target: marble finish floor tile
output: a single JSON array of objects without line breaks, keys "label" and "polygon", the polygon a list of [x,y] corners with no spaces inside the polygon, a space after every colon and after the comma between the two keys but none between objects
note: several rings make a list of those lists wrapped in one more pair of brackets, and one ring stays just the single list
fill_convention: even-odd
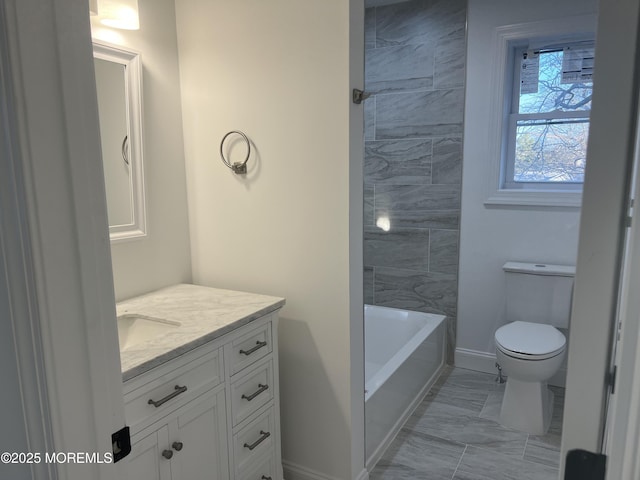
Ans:
[{"label": "marble finish floor tile", "polygon": [[421,414],[417,412],[408,419],[406,426],[416,432],[434,436],[447,440],[451,440],[459,434],[463,430],[473,417],[470,411],[456,406],[436,402],[432,402],[427,410]]},{"label": "marble finish floor tile", "polygon": [[552,387],[555,396],[552,424],[547,434],[542,436],[530,435],[504,427],[499,422],[499,413],[505,386],[494,382],[496,376],[447,366],[428,394],[409,419],[400,433],[370,475],[371,479],[437,479],[446,478],[450,480],[556,480],[558,475],[562,421],[564,406],[564,389]]},{"label": "marble finish floor tile", "polygon": [[470,415],[476,415],[481,412],[485,405],[489,394],[486,391],[469,388],[466,389],[448,385],[441,385],[443,386],[434,387],[431,392],[427,395],[427,399],[431,399],[431,405],[438,404],[443,404],[450,405],[462,408],[468,411]]},{"label": "marble finish floor tile", "polygon": [[482,409],[479,416],[499,423],[499,419],[504,391],[503,389],[490,392],[487,399],[485,404]]},{"label": "marble finish floor tile", "polygon": [[555,480],[558,475],[557,469],[541,464],[527,461],[519,458],[515,458],[486,450],[472,446],[468,446],[457,469],[454,479],[479,480],[489,479],[494,480]]},{"label": "marble finish floor tile", "polygon": [[504,386],[498,384],[495,380],[495,375],[458,368],[453,368],[445,380],[444,384],[448,386],[461,388],[465,389],[469,388],[479,390],[484,390],[488,392],[504,388]]},{"label": "marble finish floor tile", "polygon": [[530,437],[527,443],[523,459],[557,468],[559,468],[560,460],[559,441],[557,446],[551,445],[547,443],[540,442]]},{"label": "marble finish floor tile", "polygon": [[[369,478],[388,479],[403,478],[451,479],[459,463],[465,449],[465,445],[412,431],[405,428],[398,435],[395,442],[385,453]],[[429,468],[425,470],[425,463]]]},{"label": "marble finish floor tile", "polygon": [[[451,480],[451,474],[448,470],[431,472],[423,469],[417,470],[402,464],[397,464],[384,465],[378,465],[369,475],[369,480]],[[455,468],[451,471],[455,473]]]},{"label": "marble finish floor tile", "polygon": [[493,451],[497,454],[513,457],[522,458],[527,441],[528,435],[525,433],[506,428],[496,422],[478,417],[474,417],[469,420],[461,431],[454,432],[450,437],[452,441],[463,442],[471,446]]}]

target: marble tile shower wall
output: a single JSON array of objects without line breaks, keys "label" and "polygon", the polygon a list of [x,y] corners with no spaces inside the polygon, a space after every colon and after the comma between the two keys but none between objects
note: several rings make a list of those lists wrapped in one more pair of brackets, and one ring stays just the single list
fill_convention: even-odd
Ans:
[{"label": "marble tile shower wall", "polygon": [[402,3],[367,9],[365,15],[365,89],[373,94],[365,103],[365,172],[364,283],[366,303],[426,312],[446,314],[449,318],[450,346],[454,343],[457,294],[458,249],[461,183],[466,37],[466,0],[411,0]]}]

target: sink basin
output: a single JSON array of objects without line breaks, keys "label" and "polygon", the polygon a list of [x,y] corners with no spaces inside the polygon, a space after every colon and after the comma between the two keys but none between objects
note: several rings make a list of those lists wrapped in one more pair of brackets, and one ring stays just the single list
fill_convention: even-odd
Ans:
[{"label": "sink basin", "polygon": [[125,350],[135,346],[154,337],[160,336],[179,327],[180,323],[137,314],[123,314],[117,318],[117,323],[120,351]]}]

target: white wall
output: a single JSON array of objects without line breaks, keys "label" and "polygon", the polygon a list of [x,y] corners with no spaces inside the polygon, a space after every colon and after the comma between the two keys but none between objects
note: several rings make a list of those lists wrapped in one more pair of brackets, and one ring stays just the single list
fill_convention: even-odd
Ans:
[{"label": "white wall", "polygon": [[148,235],[140,239],[112,245],[112,259],[116,297],[118,301],[172,284],[191,281],[190,245],[182,128],[182,120],[174,0],[139,0],[140,31],[130,31],[109,29],[92,20],[92,33],[94,38],[140,52],[142,61],[143,94],[144,166]]},{"label": "white wall", "polygon": [[[352,437],[362,443],[364,430],[352,431],[352,406],[362,407],[362,400],[354,400],[351,389],[362,369],[362,357],[351,372],[350,308],[354,311],[355,332],[362,337],[362,289],[361,285],[362,241],[351,241],[355,252],[350,252],[350,219],[361,229],[361,213],[350,214],[350,192],[360,192],[351,212],[362,212],[361,182],[362,126],[350,146],[350,114],[363,116],[360,110],[350,106],[350,65],[356,65],[362,79],[363,51],[362,38],[353,58],[350,54],[350,2],[338,0],[297,1],[176,0],[194,283],[283,296],[288,301],[281,314],[280,365],[283,451],[286,478],[351,478],[363,458],[352,465]],[[245,132],[254,144],[247,176],[236,176],[222,164],[217,151],[223,135],[236,128]],[[361,152],[350,170],[350,149]],[[358,18],[354,20],[362,37],[362,1]],[[363,397],[363,385],[360,381],[355,394]],[[350,284],[350,268],[359,281]],[[350,300],[350,285],[355,292]]]},{"label": "white wall", "polygon": [[468,36],[462,204],[456,363],[481,369],[485,366],[493,368],[491,360],[482,363],[482,354],[474,359],[474,352],[492,355],[495,351],[493,336],[496,329],[505,323],[504,312],[504,276],[501,266],[508,260],[533,261],[563,264],[575,264],[580,213],[578,209],[559,209],[528,207],[488,207],[482,203],[487,199],[486,176],[494,159],[487,155],[487,138],[491,138],[488,119],[491,109],[490,100],[493,54],[491,47],[495,27],[597,12],[597,2],[593,0],[544,0],[533,2],[526,0],[469,0],[468,21]]}]

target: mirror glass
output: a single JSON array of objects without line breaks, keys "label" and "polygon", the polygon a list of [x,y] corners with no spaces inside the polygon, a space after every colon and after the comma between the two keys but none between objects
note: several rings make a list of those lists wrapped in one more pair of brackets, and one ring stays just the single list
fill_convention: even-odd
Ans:
[{"label": "mirror glass", "polygon": [[94,43],[94,56],[105,184],[111,242],[146,236],[142,148],[141,89],[141,71],[139,54],[109,45]]}]

